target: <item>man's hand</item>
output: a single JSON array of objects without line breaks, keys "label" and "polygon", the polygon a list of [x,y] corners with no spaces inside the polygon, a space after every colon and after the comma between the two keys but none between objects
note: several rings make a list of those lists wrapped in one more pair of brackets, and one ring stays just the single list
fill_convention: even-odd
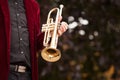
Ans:
[{"label": "man's hand", "polygon": [[61,22],[60,29],[59,27],[58,32],[58,36],[61,36],[68,28],[68,24],[66,22],[62,22],[61,23],[62,17],[63,16],[60,16],[58,22],[59,20],[59,24]]}]

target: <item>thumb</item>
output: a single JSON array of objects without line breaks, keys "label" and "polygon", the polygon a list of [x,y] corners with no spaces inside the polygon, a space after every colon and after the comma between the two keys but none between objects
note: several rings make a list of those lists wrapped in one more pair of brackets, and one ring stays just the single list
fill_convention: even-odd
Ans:
[{"label": "thumb", "polygon": [[58,19],[59,24],[60,23],[62,19],[62,16],[59,16]]}]

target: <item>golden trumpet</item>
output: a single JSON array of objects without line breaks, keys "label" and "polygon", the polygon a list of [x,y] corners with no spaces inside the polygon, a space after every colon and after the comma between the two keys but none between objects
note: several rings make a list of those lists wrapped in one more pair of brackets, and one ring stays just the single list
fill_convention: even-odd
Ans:
[{"label": "golden trumpet", "polygon": [[[44,34],[44,38],[43,45],[46,47],[41,51],[41,55],[43,59],[49,62],[55,62],[59,60],[61,56],[61,54],[60,50],[56,49],[58,40],[58,36],[57,32],[59,24],[59,21],[58,20],[60,15],[61,17],[63,5],[60,5],[60,9],[58,8],[54,8],[51,10],[50,11],[48,14],[47,21],[47,23],[42,25],[42,32],[46,33]],[[57,11],[56,15],[55,19],[56,17],[55,22],[52,17],[51,19],[51,14],[55,11]],[[51,30],[53,32],[51,36]]]}]

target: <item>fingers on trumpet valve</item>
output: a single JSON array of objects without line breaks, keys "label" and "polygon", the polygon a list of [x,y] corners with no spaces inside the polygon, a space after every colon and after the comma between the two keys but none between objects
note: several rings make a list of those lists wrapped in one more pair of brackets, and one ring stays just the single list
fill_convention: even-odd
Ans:
[{"label": "fingers on trumpet valve", "polygon": [[58,34],[59,36],[63,34],[68,28],[68,24],[65,22],[61,22],[60,26],[58,30]]},{"label": "fingers on trumpet valve", "polygon": [[[58,35],[61,36],[68,28],[68,24],[67,23],[63,21],[64,22],[58,23]],[[42,30],[44,33],[46,29],[49,29],[51,34],[53,33],[54,27],[55,26],[50,26],[48,27],[44,26],[43,28],[42,26]]]}]

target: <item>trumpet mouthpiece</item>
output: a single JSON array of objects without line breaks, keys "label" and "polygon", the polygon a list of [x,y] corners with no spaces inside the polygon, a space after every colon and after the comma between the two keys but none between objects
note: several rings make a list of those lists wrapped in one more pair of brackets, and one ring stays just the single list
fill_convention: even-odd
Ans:
[{"label": "trumpet mouthpiece", "polygon": [[63,8],[65,6],[62,4],[61,3],[60,8]]}]

